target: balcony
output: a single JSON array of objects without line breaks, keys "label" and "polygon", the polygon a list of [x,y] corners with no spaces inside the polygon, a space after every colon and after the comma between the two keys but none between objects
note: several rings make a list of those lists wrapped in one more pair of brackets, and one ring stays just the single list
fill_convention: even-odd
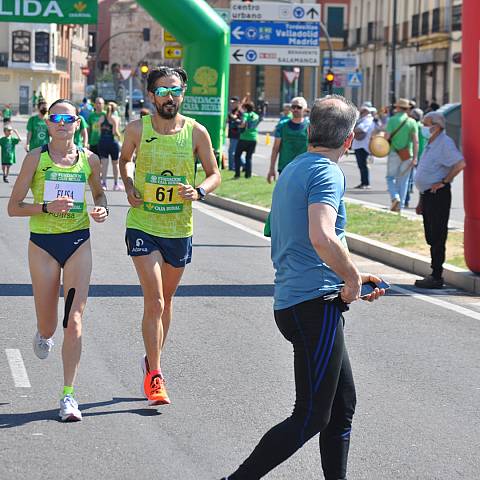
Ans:
[{"label": "balcony", "polygon": [[60,56],[56,56],[55,58],[56,68],[58,71],[67,72],[68,70],[68,59],[65,57]]},{"label": "balcony", "polygon": [[0,55],[0,67],[8,67],[8,52],[1,52]]}]

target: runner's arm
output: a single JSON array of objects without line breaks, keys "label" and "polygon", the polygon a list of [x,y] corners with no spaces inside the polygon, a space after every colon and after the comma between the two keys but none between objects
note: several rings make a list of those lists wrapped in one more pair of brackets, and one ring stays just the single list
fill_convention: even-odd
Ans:
[{"label": "runner's arm", "polygon": [[85,148],[88,148],[88,141],[89,139],[88,134],[88,130],[85,126],[81,131],[81,135],[83,144]]},{"label": "runner's arm", "polygon": [[95,221],[100,223],[105,221],[108,215],[107,210],[107,199],[100,181],[100,161],[97,155],[91,152],[88,159],[92,172],[88,180],[95,206],[90,213],[91,216]]},{"label": "runner's arm", "polygon": [[207,130],[203,125],[196,123],[193,133],[194,152],[199,158],[204,170],[206,177],[204,181],[196,187],[202,187],[207,194],[212,192],[221,184],[221,176],[218,167],[210,137]]},{"label": "runner's arm", "polygon": [[272,183],[270,182],[275,179],[276,175],[275,168],[276,163],[281,144],[281,138],[277,137],[276,137],[273,145],[271,155],[269,172],[267,174],[267,179],[268,183]]},{"label": "runner's arm", "polygon": [[119,128],[119,119],[115,117],[110,118],[113,120],[113,130],[114,136],[115,136],[119,139],[121,138],[121,134]]},{"label": "runner's arm", "polygon": [[31,138],[32,137],[32,133],[33,132],[29,131],[27,132],[27,136],[25,148],[28,152],[29,151],[29,147]]},{"label": "runner's arm", "polygon": [[27,154],[24,159],[21,169],[13,188],[8,205],[8,216],[32,216],[42,213],[42,204],[38,204],[23,202],[30,188],[39,160],[39,153],[34,151]]},{"label": "runner's arm", "polygon": [[122,180],[125,187],[125,191],[130,204],[134,207],[141,205],[143,202],[138,191],[134,188],[134,180],[135,164],[133,160],[134,153],[137,149],[141,139],[141,133],[142,125],[141,120],[135,120],[127,125],[125,129],[124,138],[121,150],[119,162],[119,167]]}]

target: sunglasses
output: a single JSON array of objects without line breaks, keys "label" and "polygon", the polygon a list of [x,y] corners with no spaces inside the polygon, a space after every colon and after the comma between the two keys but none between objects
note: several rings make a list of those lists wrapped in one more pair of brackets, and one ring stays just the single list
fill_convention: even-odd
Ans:
[{"label": "sunglasses", "polygon": [[291,105],[291,109],[299,109],[299,110],[303,109],[303,107],[299,105]]},{"label": "sunglasses", "polygon": [[181,96],[184,90],[183,87],[178,86],[176,87],[157,87],[157,88],[153,90],[153,92],[156,96],[163,97],[164,97],[170,94],[173,97],[177,97]]},{"label": "sunglasses", "polygon": [[67,114],[50,114],[49,116],[49,120],[53,123],[59,123],[63,121],[66,124],[71,124],[75,122],[79,118],[75,115]]}]

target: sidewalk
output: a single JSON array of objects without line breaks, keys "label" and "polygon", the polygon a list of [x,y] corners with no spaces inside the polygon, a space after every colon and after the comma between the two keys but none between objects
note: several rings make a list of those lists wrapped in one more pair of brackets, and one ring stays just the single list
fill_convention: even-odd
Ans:
[{"label": "sidewalk", "polygon": [[[349,249],[354,253],[358,254],[420,276],[425,276],[431,273],[430,258],[409,252],[405,250],[355,234],[347,233],[347,241]],[[268,215],[269,209],[211,194],[206,197],[205,202],[210,205],[236,213],[259,221],[264,222]],[[480,295],[480,276],[449,264],[444,264],[444,276],[445,282],[473,294]]]}]

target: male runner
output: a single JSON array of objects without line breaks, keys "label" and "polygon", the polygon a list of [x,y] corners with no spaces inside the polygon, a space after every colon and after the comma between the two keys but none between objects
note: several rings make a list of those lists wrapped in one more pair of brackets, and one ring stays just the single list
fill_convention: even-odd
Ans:
[{"label": "male runner", "polygon": [[38,103],[38,114],[32,116],[28,119],[27,126],[27,147],[29,151],[46,144],[49,142],[49,134],[47,124],[45,121],[48,111],[47,103],[44,101]]},{"label": "male runner", "polygon": [[[193,224],[192,219],[192,201],[202,200],[207,194],[217,188],[221,181],[208,131],[193,119],[178,113],[187,84],[187,73],[181,68],[160,67],[152,70],[149,74],[147,82],[148,95],[155,108],[155,113],[127,124],[120,160],[120,170],[130,207],[127,217],[126,241],[128,254],[132,257],[142,287],[144,298],[144,309],[142,327],[146,356],[141,360],[144,373],[144,391],[150,405],[170,404],[160,367],[161,353],[172,317],[172,300],[183,273],[185,267],[191,260]],[[195,189],[195,160],[198,156],[206,175],[205,180]],[[133,162],[133,155],[136,151],[136,163]]]},{"label": "male runner", "polygon": [[97,97],[95,101],[95,110],[91,112],[88,118],[88,123],[89,129],[88,133],[89,143],[89,149],[94,153],[98,155],[98,145],[100,138],[101,131],[100,126],[98,122],[99,118],[106,114],[104,109],[105,105],[105,100],[101,97]]}]

